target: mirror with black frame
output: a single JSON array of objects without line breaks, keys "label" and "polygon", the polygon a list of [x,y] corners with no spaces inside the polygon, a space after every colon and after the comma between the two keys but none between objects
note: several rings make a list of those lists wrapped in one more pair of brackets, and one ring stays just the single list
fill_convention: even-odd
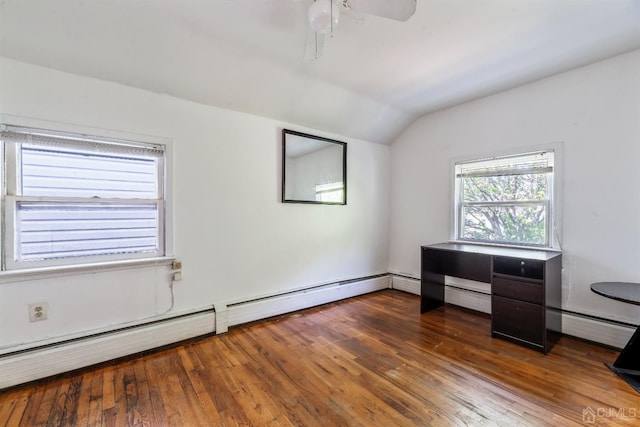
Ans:
[{"label": "mirror with black frame", "polygon": [[283,156],[282,185],[282,202],[289,203],[327,204],[346,205],[346,192],[347,188],[346,175],[346,155],[347,143],[290,130],[284,128],[282,134]]}]

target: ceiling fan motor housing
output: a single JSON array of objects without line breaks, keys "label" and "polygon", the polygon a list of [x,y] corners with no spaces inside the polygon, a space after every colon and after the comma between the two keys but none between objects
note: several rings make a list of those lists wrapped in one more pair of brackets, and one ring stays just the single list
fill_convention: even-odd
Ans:
[{"label": "ceiling fan motor housing", "polygon": [[329,0],[317,0],[312,3],[308,11],[308,17],[310,25],[314,31],[322,33],[337,26],[340,15],[339,6],[335,1]]}]

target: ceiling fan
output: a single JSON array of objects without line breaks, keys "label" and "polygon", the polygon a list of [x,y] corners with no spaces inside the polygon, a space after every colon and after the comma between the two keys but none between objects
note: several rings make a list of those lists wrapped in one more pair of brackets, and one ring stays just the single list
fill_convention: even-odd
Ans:
[{"label": "ceiling fan", "polygon": [[401,21],[406,21],[415,13],[417,0],[314,0],[311,4],[308,11],[308,18],[310,27],[305,54],[306,59],[318,59],[322,54],[326,33],[332,35],[339,21],[341,10],[373,15],[385,18]]}]

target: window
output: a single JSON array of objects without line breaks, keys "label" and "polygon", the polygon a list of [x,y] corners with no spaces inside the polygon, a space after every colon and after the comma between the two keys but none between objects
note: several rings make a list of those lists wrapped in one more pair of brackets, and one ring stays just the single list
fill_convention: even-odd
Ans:
[{"label": "window", "polygon": [[552,246],[551,234],[553,227],[553,202],[554,152],[550,150],[510,156],[466,162],[455,163],[455,222],[456,226],[455,235],[456,240],[503,244],[548,247]]},{"label": "window", "polygon": [[4,205],[4,263],[6,269],[164,256],[164,147],[165,146],[6,126],[0,134],[4,145],[4,163],[6,174]]},{"label": "window", "polygon": [[343,182],[333,182],[335,183],[321,184],[317,184],[315,187],[316,197],[316,201],[321,202],[326,202],[339,203],[343,202],[344,198],[344,186]]}]

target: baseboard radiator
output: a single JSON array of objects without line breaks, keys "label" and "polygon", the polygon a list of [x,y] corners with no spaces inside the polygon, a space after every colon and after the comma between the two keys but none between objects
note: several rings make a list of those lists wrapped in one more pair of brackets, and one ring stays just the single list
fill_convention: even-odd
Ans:
[{"label": "baseboard radiator", "polygon": [[390,287],[390,276],[383,275],[328,284],[275,295],[267,296],[229,304],[216,304],[209,310],[158,321],[44,346],[0,356],[0,389],[63,373],[182,341],[211,333],[225,333],[228,327],[332,302],[360,295]]},{"label": "baseboard radiator", "polygon": [[[300,310],[384,289],[391,288],[420,295],[420,280],[404,276],[381,275],[374,277],[335,283],[243,301],[215,305],[215,310],[209,310],[74,340],[6,355],[0,357],[0,389],[70,371],[215,332],[224,334],[228,327]],[[563,313],[563,333],[622,349],[633,333],[634,327],[574,313]],[[449,303],[479,311],[490,313],[490,296],[476,290],[467,290],[452,286],[447,286],[444,299]]]},{"label": "baseboard radiator", "polygon": [[563,312],[562,317],[563,333],[573,336],[596,342],[618,348],[623,348],[629,340],[635,331],[635,327],[620,323],[597,318],[591,316],[574,313]]},{"label": "baseboard radiator", "polygon": [[216,312],[216,333],[225,333],[229,327],[304,309],[388,288],[390,287],[390,278],[387,274],[373,277],[334,283],[298,290],[290,292],[236,302],[214,304]]},{"label": "baseboard radiator", "polygon": [[[623,348],[634,333],[635,327],[621,323],[598,318],[589,315],[569,312],[557,313],[562,316],[562,333],[617,348]],[[455,305],[486,313],[491,313],[491,301],[490,292],[477,283],[473,284],[465,284],[452,278],[445,277],[445,302]],[[391,275],[392,288],[415,294],[420,296],[420,279],[399,275]]]},{"label": "baseboard radiator", "polygon": [[5,388],[100,363],[214,332],[215,314],[212,308],[210,311],[197,313],[114,331],[57,344],[6,355],[0,357],[0,389]]}]

